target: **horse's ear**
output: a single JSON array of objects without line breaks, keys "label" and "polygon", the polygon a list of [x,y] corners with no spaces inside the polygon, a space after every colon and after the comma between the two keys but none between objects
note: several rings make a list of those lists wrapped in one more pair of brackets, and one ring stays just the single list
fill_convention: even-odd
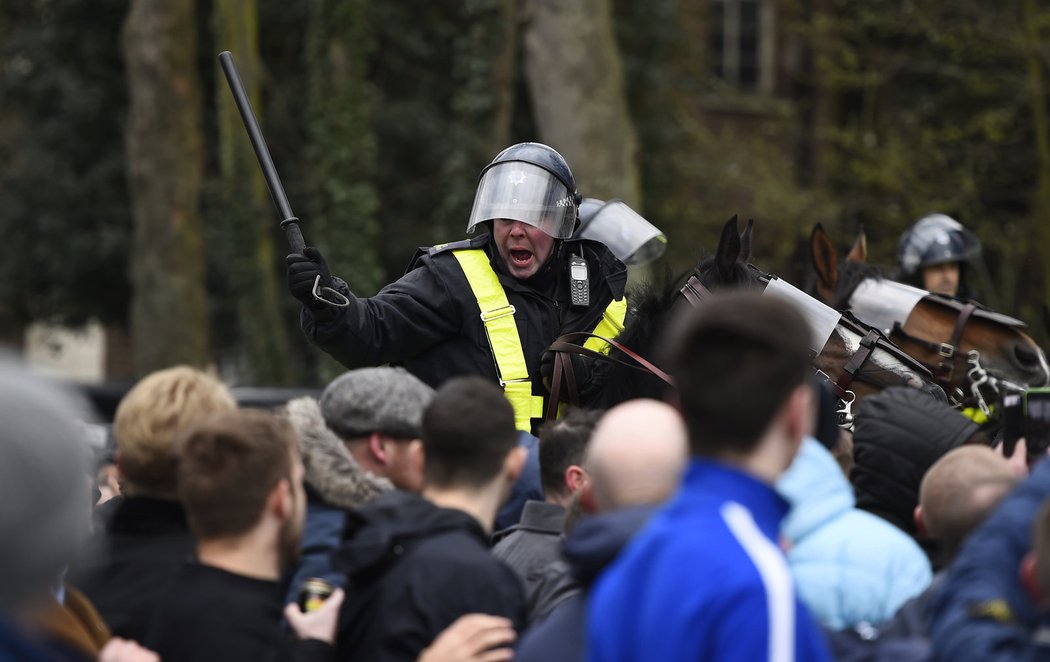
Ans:
[{"label": "horse's ear", "polygon": [[867,259],[867,254],[866,235],[862,226],[850,251],[846,256],[846,260],[861,263],[866,263]]},{"label": "horse's ear", "polygon": [[716,253],[715,265],[721,277],[726,280],[731,280],[733,271],[741,252],[741,241],[738,231],[738,222],[737,215],[733,215],[724,225]]},{"label": "horse's ear", "polygon": [[824,288],[828,291],[833,291],[836,287],[838,275],[837,269],[838,265],[838,260],[833,243],[821,223],[817,223],[812,231],[810,239],[811,259],[816,272],[820,287]]},{"label": "horse's ear", "polygon": [[752,246],[752,232],[754,221],[753,219],[748,219],[746,227],[740,236],[741,246],[739,261],[746,264],[746,263],[750,262]]}]

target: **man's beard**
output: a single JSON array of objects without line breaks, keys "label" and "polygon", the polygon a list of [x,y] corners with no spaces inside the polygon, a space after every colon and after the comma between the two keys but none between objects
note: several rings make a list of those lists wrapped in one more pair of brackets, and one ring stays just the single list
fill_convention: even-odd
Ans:
[{"label": "man's beard", "polygon": [[564,531],[565,535],[570,534],[575,525],[583,518],[587,515],[581,503],[581,492],[577,491],[572,495],[569,506],[567,509],[564,525]]},{"label": "man's beard", "polygon": [[279,532],[278,547],[278,559],[282,571],[297,563],[300,557],[301,547],[301,541],[303,525],[302,521],[297,522],[290,519],[282,526]]}]

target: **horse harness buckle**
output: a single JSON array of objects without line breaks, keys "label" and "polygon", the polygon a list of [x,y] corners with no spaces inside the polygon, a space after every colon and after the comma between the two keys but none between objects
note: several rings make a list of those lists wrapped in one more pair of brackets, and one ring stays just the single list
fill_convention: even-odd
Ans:
[{"label": "horse harness buckle", "polygon": [[971,350],[968,354],[968,362],[971,367],[967,374],[967,376],[971,383],[970,390],[981,412],[986,416],[991,416],[991,410],[981,390],[984,385],[988,385],[997,392],[999,390],[994,380],[991,379],[988,373],[983,367],[980,362],[980,353],[976,350]]},{"label": "horse harness buckle", "polygon": [[838,426],[852,431],[855,418],[852,412],[852,405],[856,399],[856,394],[852,391],[846,391],[844,394],[850,396],[848,400],[844,397],[840,398],[841,409],[836,410]]}]

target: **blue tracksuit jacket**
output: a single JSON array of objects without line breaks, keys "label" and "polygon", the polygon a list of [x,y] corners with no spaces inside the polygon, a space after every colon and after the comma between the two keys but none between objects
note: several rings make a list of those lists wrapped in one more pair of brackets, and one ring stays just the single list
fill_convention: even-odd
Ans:
[{"label": "blue tracksuit jacket", "polygon": [[780,524],[789,506],[770,486],[737,469],[704,459],[694,459],[677,494],[652,520],[599,579],[588,604],[588,659],[597,662],[660,660],[666,662],[681,660],[754,661],[830,660],[824,638],[798,599],[788,565],[776,542]]}]

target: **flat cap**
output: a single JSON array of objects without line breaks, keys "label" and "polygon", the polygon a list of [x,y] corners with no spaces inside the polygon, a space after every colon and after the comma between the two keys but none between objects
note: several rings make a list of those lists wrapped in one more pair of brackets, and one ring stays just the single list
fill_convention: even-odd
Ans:
[{"label": "flat cap", "polygon": [[321,412],[326,424],[331,430],[344,439],[366,436],[374,432],[381,432],[396,438],[420,438],[422,414],[434,395],[434,390],[402,368],[387,367],[352,369],[333,380],[323,391],[320,398]]}]

